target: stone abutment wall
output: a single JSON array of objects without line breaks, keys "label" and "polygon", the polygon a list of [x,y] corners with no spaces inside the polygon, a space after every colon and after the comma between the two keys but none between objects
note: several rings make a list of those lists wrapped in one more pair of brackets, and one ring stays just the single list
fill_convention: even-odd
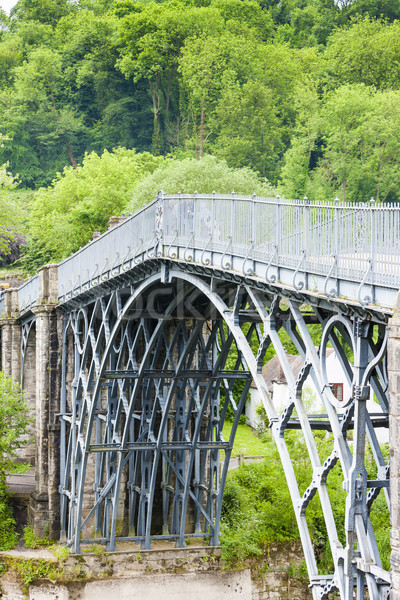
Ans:
[{"label": "stone abutment wall", "polygon": [[77,557],[70,556],[61,566],[54,564],[53,569],[58,569],[59,574],[57,583],[51,573],[52,564],[49,560],[49,576],[33,581],[28,589],[23,590],[23,583],[11,566],[0,580],[3,600],[56,600],[97,600],[105,598],[109,600],[185,600],[302,600],[311,600],[312,596],[306,580],[298,574],[302,572],[301,563],[303,556],[300,542],[271,544],[263,557],[232,568],[222,562],[219,549],[207,547],[192,547],[185,549],[153,550],[107,554],[87,554]]}]

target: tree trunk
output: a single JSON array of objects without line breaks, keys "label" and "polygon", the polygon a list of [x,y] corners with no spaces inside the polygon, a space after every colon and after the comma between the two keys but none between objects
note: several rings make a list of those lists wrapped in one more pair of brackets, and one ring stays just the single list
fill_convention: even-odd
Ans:
[{"label": "tree trunk", "polygon": [[172,77],[171,75],[168,79],[167,89],[165,99],[165,119],[168,124],[169,118],[169,113],[170,95],[172,83]]},{"label": "tree trunk", "polygon": [[[67,151],[71,164],[75,170],[78,166],[76,161],[72,153],[71,146],[69,142],[68,143],[67,141],[66,146]],[[50,84],[50,88],[52,107],[54,112],[57,116],[57,110],[55,102],[54,92],[53,89],[52,84]]]},{"label": "tree trunk", "polygon": [[75,170],[78,166],[76,161],[72,153],[71,147],[70,143],[67,143],[66,146],[69,158],[71,163]]},{"label": "tree trunk", "polygon": [[203,155],[204,141],[204,131],[205,111],[205,104],[203,101],[201,105],[200,127],[199,133],[200,135],[200,140],[199,157],[200,159]]},{"label": "tree trunk", "polygon": [[152,146],[152,151],[154,155],[160,155],[160,123],[159,118],[160,104],[160,100],[158,88],[158,81],[159,77],[157,75],[155,83],[150,81],[149,82],[152,99],[154,119],[154,124]]}]

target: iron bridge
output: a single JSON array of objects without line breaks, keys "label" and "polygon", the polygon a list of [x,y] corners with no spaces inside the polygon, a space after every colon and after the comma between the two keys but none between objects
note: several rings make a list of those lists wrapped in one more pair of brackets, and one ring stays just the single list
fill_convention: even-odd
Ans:
[{"label": "iron bridge", "polygon": [[[261,396],[286,476],[302,542],[313,598],[323,600],[336,590],[342,599],[363,598],[367,590],[371,600],[388,598],[391,576],[383,567],[369,513],[380,493],[390,505],[389,464],[378,442],[378,427],[388,428],[389,401],[386,353],[389,319],[393,313],[400,284],[400,209],[398,205],[318,203],[238,196],[159,194],[156,200],[58,265],[58,311],[63,314],[60,483],[62,539],[78,554],[83,543],[105,543],[111,552],[120,541],[132,540],[149,549],[155,539],[170,539],[180,548],[191,538],[208,538],[210,545],[218,545],[222,498],[236,429],[253,379]],[[320,574],[309,531],[308,508],[316,496],[321,504],[334,565],[332,573]],[[274,405],[261,372],[266,351],[272,346],[278,356],[290,390],[287,406],[280,412]],[[299,489],[287,439],[291,429],[300,430],[314,472],[306,490]],[[35,318],[33,310],[39,294],[38,275],[19,288],[19,307],[23,326],[22,351],[24,357]],[[346,497],[344,536],[340,539],[337,518],[329,496],[329,474],[340,466]],[[326,347],[333,347],[351,392],[339,402],[333,394],[327,377]],[[321,414],[313,415],[301,392],[307,377],[311,375],[321,403]],[[294,376],[280,333],[287,334],[303,361],[299,375]],[[316,434],[322,429],[334,437],[330,455],[321,457]],[[223,436],[223,425],[229,412],[235,416],[229,440]],[[374,478],[367,476],[367,453],[375,468]],[[316,348],[311,327],[320,329],[320,342]],[[376,400],[374,412],[366,407],[372,391]]]}]

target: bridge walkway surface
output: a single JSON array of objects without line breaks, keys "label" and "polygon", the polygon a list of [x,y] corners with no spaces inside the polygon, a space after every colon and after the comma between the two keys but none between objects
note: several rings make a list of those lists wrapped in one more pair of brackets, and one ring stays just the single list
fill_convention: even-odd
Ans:
[{"label": "bridge walkway surface", "polygon": [[[336,591],[342,599],[387,597],[400,598],[399,563],[397,426],[399,413],[400,322],[397,315],[397,298],[400,285],[400,205],[317,203],[270,198],[208,195],[158,195],[157,199],[57,265],[47,265],[17,290],[7,290],[0,302],[2,368],[21,382],[36,409],[35,490],[30,499],[29,516],[37,531],[45,529],[54,537],[59,536],[78,554],[83,543],[102,543],[112,552],[119,542],[133,541],[148,550],[156,540],[171,540],[180,548],[190,539],[206,537],[211,545],[218,545],[222,498],[235,432],[252,381],[262,400],[282,462],[293,503],[314,599],[325,599]],[[308,525],[309,506],[316,497],[321,504],[334,565],[331,573],[320,573]],[[383,568],[371,518],[379,496],[390,508],[390,476],[392,488],[392,574]],[[261,373],[264,356],[271,346],[278,357],[290,391],[283,411],[274,404]],[[305,490],[298,488],[287,431],[299,429],[314,473]],[[340,467],[347,496],[342,537],[329,494],[329,474]],[[333,348],[345,383],[341,397],[335,397],[326,362],[327,348]],[[289,336],[303,362],[300,371],[294,374],[282,341],[282,332]],[[311,376],[321,405],[316,416],[303,397],[303,384]],[[330,455],[321,456],[315,432],[324,429],[335,439]],[[390,467],[378,441],[378,428],[386,428],[391,427]],[[224,439],[222,429],[227,414],[233,412],[234,422],[229,439]],[[372,455],[374,477],[366,471]],[[320,331],[317,346],[312,333]]]}]

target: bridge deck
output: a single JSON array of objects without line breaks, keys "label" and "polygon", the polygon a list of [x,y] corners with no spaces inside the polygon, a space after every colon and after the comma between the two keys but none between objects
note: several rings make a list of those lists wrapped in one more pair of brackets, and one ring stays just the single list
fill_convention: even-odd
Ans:
[{"label": "bridge deck", "polygon": [[[294,290],[319,294],[331,299],[343,299],[353,301],[362,306],[380,307],[389,312],[393,310],[400,285],[400,205],[316,203],[250,196],[180,195],[167,196],[161,193],[156,200],[63,261],[58,266],[58,303],[62,304],[134,268],[140,263],[156,258],[182,261],[187,264],[204,266],[247,277],[257,277],[273,286],[288,286]],[[39,295],[39,277],[36,275],[18,289],[20,312],[24,313],[34,305]],[[0,315],[4,309],[4,302],[0,298]]]}]

